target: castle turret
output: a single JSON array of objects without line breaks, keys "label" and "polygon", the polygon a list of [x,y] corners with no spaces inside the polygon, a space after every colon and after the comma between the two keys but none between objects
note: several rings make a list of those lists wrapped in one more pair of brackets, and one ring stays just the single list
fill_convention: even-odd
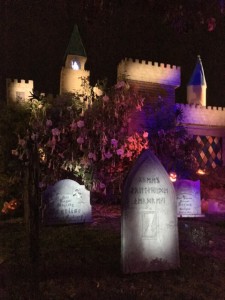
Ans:
[{"label": "castle turret", "polygon": [[21,103],[28,100],[31,95],[31,94],[33,91],[34,85],[33,80],[28,80],[20,79],[22,80],[12,79],[6,79],[6,93],[7,101],[8,105],[10,103],[17,102]]},{"label": "castle turret", "polygon": [[188,104],[193,104],[197,105],[206,106],[206,90],[207,86],[206,82],[203,68],[200,56],[198,56],[196,65],[191,77],[187,86],[187,100]]},{"label": "castle turret", "polygon": [[61,70],[60,87],[60,94],[67,93],[81,92],[81,94],[83,90],[82,85],[82,78],[88,79],[89,75],[90,75],[89,71],[85,71],[85,65],[87,58],[85,49],[83,45],[77,25],[75,25],[65,54],[64,61],[64,65]]}]

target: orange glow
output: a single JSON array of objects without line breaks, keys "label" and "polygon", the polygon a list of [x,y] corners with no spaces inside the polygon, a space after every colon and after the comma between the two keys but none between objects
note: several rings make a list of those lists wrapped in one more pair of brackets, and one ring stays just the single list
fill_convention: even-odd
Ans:
[{"label": "orange glow", "polygon": [[4,204],[1,212],[5,214],[9,213],[8,212],[16,210],[17,206],[18,208],[18,203],[17,199],[12,199],[12,200],[8,202],[4,202]]},{"label": "orange glow", "polygon": [[176,182],[177,178],[177,176],[176,172],[170,172],[169,175],[170,179],[172,182]]},{"label": "orange glow", "polygon": [[205,175],[206,173],[204,170],[200,169],[197,170],[199,171],[195,172],[199,175]]}]

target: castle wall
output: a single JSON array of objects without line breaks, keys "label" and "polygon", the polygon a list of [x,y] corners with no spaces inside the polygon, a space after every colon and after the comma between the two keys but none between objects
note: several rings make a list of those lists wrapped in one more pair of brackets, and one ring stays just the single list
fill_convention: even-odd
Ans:
[{"label": "castle wall", "polygon": [[21,102],[25,101],[29,99],[29,97],[33,91],[34,83],[33,85],[33,80],[26,81],[22,79],[21,80],[13,79],[6,79],[6,89],[7,103],[11,103],[19,101]]},{"label": "castle wall", "polygon": [[200,125],[208,127],[213,126],[225,127],[225,107],[213,107],[209,106],[207,107],[185,104],[177,104],[178,107],[182,110],[183,114],[183,119],[182,119],[184,124],[191,124]]},{"label": "castle wall", "polygon": [[155,103],[160,100],[164,100],[168,103],[174,104],[175,102],[175,90],[173,86],[166,85],[155,83],[145,83],[147,82],[129,80],[129,83],[132,89],[137,90],[137,91],[142,93],[142,94],[146,100],[147,103]]},{"label": "castle wall", "polygon": [[60,84],[60,94],[69,93],[79,92],[83,94],[84,90],[82,86],[82,78],[88,78],[90,74],[90,72],[85,70],[75,70],[63,67],[61,71]]},{"label": "castle wall", "polygon": [[[185,127],[190,135],[194,136],[203,144],[202,148],[199,153],[202,159],[202,163],[206,165],[210,165],[214,168],[220,162],[225,166],[225,108],[219,107],[210,107],[212,106],[205,107],[198,105],[180,104],[176,105],[182,110],[183,114],[182,122]],[[218,144],[221,141],[221,145],[216,145],[216,140]],[[218,153],[218,147],[222,148]]]},{"label": "castle wall", "polygon": [[140,81],[148,83],[156,83],[160,84],[173,86],[175,88],[180,86],[180,67],[172,66],[167,64],[167,65],[163,64],[153,63],[149,61],[145,61],[135,60],[126,58],[120,62],[117,69],[117,78],[126,78],[129,82],[129,80],[136,81]]}]

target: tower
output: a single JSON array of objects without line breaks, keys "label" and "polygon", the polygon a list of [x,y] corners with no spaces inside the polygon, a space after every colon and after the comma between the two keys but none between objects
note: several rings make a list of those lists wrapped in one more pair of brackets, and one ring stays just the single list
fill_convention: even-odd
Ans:
[{"label": "tower", "polygon": [[188,104],[193,104],[197,105],[206,106],[206,90],[207,86],[206,82],[203,68],[202,63],[200,56],[197,57],[197,62],[194,70],[187,86],[187,100]]},{"label": "tower", "polygon": [[23,103],[23,102],[28,100],[33,90],[34,85],[33,80],[28,80],[20,79],[22,80],[12,79],[6,79],[6,90],[7,104],[16,102]]},{"label": "tower", "polygon": [[62,67],[60,81],[60,94],[78,92],[82,93],[83,89],[82,84],[82,78],[88,79],[90,72],[85,70],[85,65],[87,58],[85,49],[83,45],[77,25],[75,25],[65,54],[64,61],[64,66]]}]

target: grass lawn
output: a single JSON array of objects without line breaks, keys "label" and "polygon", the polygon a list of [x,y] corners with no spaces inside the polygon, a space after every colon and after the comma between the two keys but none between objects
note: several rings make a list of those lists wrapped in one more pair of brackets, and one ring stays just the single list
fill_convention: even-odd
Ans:
[{"label": "grass lawn", "polygon": [[[211,216],[199,219],[179,219],[179,238],[181,267],[175,270],[126,275],[121,274],[120,263],[120,223],[119,208],[109,207],[107,211],[100,209],[94,215],[94,220],[93,224],[46,227],[40,227],[40,282],[41,300],[92,299],[106,300],[111,299],[157,299],[186,300],[190,299],[197,300],[205,299],[214,300],[225,300],[225,216],[220,218]],[[21,299],[29,299],[29,258],[25,225],[21,222],[0,222],[0,300],[10,299],[14,300]]]}]

